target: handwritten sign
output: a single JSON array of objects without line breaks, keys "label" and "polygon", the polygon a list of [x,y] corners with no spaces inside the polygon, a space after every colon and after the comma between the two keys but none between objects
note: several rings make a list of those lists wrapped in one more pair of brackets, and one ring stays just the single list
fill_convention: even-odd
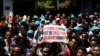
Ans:
[{"label": "handwritten sign", "polygon": [[48,42],[63,42],[66,36],[67,36],[66,33],[66,27],[62,26],[54,25],[45,25],[43,29],[43,34],[42,38],[43,36],[43,41]]},{"label": "handwritten sign", "polygon": [[8,23],[12,23],[13,19],[13,13],[14,12],[10,11],[8,17],[9,15],[8,22]]}]

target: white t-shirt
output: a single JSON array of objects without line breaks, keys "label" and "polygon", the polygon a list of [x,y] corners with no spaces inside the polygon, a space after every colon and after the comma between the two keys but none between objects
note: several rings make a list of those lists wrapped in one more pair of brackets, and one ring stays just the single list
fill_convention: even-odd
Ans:
[{"label": "white t-shirt", "polygon": [[86,52],[89,52],[91,48],[89,47],[85,49],[88,51]]}]

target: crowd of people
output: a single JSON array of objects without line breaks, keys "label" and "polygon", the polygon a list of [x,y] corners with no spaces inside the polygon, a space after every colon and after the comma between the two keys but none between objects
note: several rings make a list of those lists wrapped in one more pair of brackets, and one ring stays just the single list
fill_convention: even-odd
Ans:
[{"label": "crowd of people", "polygon": [[[0,56],[100,56],[100,24],[100,15],[96,14],[87,15],[83,17],[82,14],[80,14],[77,16],[76,16],[73,14],[72,14],[69,16],[63,13],[61,14],[59,13],[55,15],[48,14],[50,15],[46,15],[42,14],[40,16],[36,15],[32,16],[26,15],[22,16],[18,15],[14,15],[11,21],[9,21],[9,16],[2,17],[0,20]],[[44,25],[57,25],[66,27],[66,32],[68,39],[67,41],[63,43],[57,42],[47,43],[49,42],[43,42],[42,39],[43,29]]]}]

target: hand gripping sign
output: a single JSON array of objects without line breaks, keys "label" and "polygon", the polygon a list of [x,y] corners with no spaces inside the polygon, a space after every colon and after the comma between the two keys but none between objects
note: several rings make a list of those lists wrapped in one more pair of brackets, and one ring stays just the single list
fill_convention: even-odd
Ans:
[{"label": "hand gripping sign", "polygon": [[64,26],[52,25],[45,25],[43,29],[43,36],[42,37],[44,38],[42,38],[44,42],[65,42],[65,40],[67,36],[66,32],[66,28]]}]

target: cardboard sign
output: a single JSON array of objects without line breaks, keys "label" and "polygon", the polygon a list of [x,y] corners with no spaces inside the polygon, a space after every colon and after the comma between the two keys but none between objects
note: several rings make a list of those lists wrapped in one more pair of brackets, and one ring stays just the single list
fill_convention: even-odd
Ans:
[{"label": "cardboard sign", "polygon": [[8,23],[12,23],[13,19],[13,12],[11,10],[9,13]]},{"label": "cardboard sign", "polygon": [[64,26],[52,25],[45,25],[43,29],[43,34],[42,38],[43,36],[43,41],[46,42],[64,42],[66,35],[67,37],[66,32],[66,28]]},{"label": "cardboard sign", "polygon": [[13,16],[13,12],[11,10],[9,13],[9,16]]}]

